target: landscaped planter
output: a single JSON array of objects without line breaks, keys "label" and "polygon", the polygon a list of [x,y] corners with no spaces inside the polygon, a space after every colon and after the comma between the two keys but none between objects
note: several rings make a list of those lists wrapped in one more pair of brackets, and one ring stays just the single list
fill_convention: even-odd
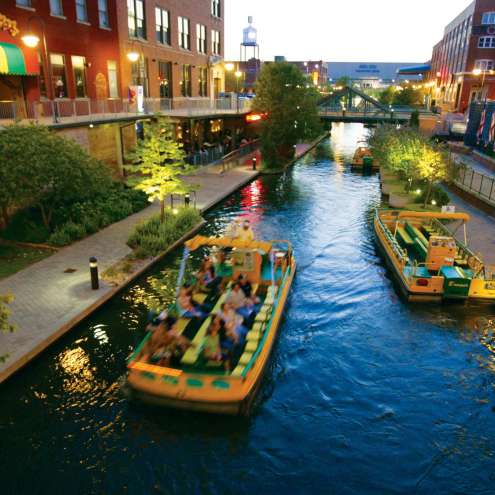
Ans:
[{"label": "landscaped planter", "polygon": [[382,184],[382,193],[385,194],[390,194],[394,192],[394,191],[398,192],[402,192],[404,188],[404,186],[403,182],[402,182],[397,179],[386,179]]},{"label": "landscaped planter", "polygon": [[411,197],[410,195],[406,193],[401,193],[393,192],[389,194],[389,206],[393,208],[405,208],[411,201]]}]

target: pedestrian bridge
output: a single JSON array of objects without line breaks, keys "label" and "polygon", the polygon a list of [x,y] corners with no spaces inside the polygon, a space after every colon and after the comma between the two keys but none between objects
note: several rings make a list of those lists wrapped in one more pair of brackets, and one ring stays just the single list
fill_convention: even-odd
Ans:
[{"label": "pedestrian bridge", "polygon": [[410,107],[400,107],[385,105],[364,92],[354,87],[346,86],[326,96],[320,101],[319,108],[320,117],[324,120],[332,122],[359,122],[368,123],[393,122],[405,122],[409,120],[414,109]]}]

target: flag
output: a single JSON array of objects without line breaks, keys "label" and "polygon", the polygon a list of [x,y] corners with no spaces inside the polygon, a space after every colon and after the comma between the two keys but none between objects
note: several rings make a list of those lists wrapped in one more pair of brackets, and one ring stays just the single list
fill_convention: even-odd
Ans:
[{"label": "flag", "polygon": [[479,127],[477,133],[477,140],[478,144],[480,144],[482,140],[483,132],[485,124],[486,118],[486,110],[485,108],[482,112]]}]

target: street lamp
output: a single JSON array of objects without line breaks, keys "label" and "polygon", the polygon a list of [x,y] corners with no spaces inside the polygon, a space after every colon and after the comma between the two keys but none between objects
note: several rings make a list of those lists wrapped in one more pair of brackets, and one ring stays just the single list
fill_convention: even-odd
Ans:
[{"label": "street lamp", "polygon": [[137,62],[140,56],[140,54],[136,51],[132,50],[127,53],[127,57],[129,61],[133,63]]},{"label": "street lamp", "polygon": [[[37,15],[33,15],[28,20],[28,32],[21,39],[26,46],[30,48],[36,48],[39,44],[41,38],[32,31],[32,24],[34,21],[38,21],[41,29],[42,53],[42,61],[44,74],[47,79],[46,83],[47,95],[50,100],[54,100],[53,78],[52,73],[52,68],[49,60],[45,30],[45,23],[43,19]],[[54,113],[54,120],[57,121],[56,115]]]},{"label": "street lamp", "polygon": [[225,64],[225,70],[229,71],[229,72],[234,70],[234,64],[230,62],[226,63]]},{"label": "street lamp", "polygon": [[243,73],[241,71],[237,70],[234,75],[235,75],[236,81],[236,110],[238,114],[239,112],[239,80]]}]

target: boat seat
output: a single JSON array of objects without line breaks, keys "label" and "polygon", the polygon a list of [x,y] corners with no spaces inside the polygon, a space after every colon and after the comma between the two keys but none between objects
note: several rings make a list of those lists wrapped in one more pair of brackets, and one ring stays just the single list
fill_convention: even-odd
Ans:
[{"label": "boat seat", "polygon": [[427,278],[431,278],[431,275],[429,271],[426,267],[422,266],[421,267],[417,267],[415,271],[416,277]]},{"label": "boat seat", "polygon": [[176,331],[178,335],[181,335],[184,331],[191,320],[191,318],[188,318],[180,317],[176,324]]},{"label": "boat seat", "polygon": [[245,365],[238,364],[231,374],[232,376],[236,377],[240,377],[245,368]]},{"label": "boat seat", "polygon": [[[194,364],[198,358],[201,351],[201,344],[212,321],[212,317],[210,315],[203,323],[192,341],[193,347],[190,347],[184,354],[181,360],[181,363],[186,364]],[[214,307],[212,311],[213,314],[218,312],[221,306],[225,300],[227,296],[228,292],[225,292],[218,300]]]},{"label": "boat seat", "polygon": [[238,364],[247,365],[250,361],[253,356],[253,352],[251,352],[245,351],[241,356],[241,357],[239,360]]},{"label": "boat seat", "polygon": [[428,246],[428,242],[426,238],[423,234],[419,229],[408,222],[406,222],[405,227],[406,230],[412,239],[416,238],[420,239],[419,240],[425,247]]},{"label": "boat seat", "polygon": [[261,339],[262,333],[261,331],[257,330],[252,330],[248,332],[246,338],[247,341],[258,341]]},{"label": "boat seat", "polygon": [[414,242],[413,246],[418,256],[421,261],[425,261],[427,256],[428,251],[424,244],[420,241],[418,237],[414,238]]},{"label": "boat seat", "polygon": [[253,324],[252,330],[257,331],[258,331],[261,333],[262,333],[266,326],[265,322],[255,321],[254,326]]},{"label": "boat seat", "polygon": [[252,352],[254,353],[258,347],[258,342],[253,340],[252,341],[248,341],[245,347],[245,351]]},{"label": "boat seat", "polygon": [[398,236],[400,242],[405,245],[408,246],[412,246],[414,242],[412,239],[403,227],[398,227],[397,230],[397,238]]},{"label": "boat seat", "polygon": [[206,367],[211,368],[218,368],[222,366],[224,366],[223,365],[222,361],[208,360],[206,363]]},{"label": "boat seat", "polygon": [[206,299],[208,296],[208,294],[204,293],[195,293],[192,298],[193,300],[199,304],[203,304]]}]

